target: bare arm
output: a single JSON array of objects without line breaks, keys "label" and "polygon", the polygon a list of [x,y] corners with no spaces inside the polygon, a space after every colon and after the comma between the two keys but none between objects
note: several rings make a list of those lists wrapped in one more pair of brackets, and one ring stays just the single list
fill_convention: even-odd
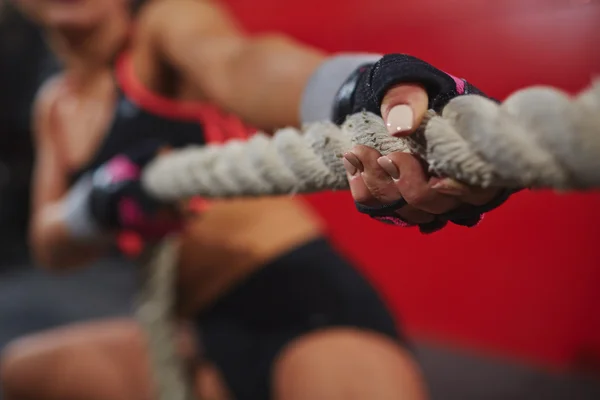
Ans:
[{"label": "bare arm", "polygon": [[98,256],[104,247],[98,244],[81,243],[70,237],[63,218],[61,203],[68,189],[68,184],[66,179],[67,173],[57,154],[56,145],[50,130],[52,126],[50,122],[52,104],[55,100],[55,83],[49,83],[40,91],[34,110],[34,127],[36,155],[32,186],[32,214],[30,230],[30,243],[36,260],[44,267],[52,269],[64,269],[80,265],[90,261]]},{"label": "bare arm", "polygon": [[268,130],[285,126],[299,126],[298,112],[303,90],[310,76],[325,58],[325,54],[320,51],[298,43],[280,34],[269,35],[247,36],[240,30],[226,11],[214,2],[206,0],[178,0],[160,1],[150,5],[141,18],[142,29],[148,29],[158,55],[179,71],[189,82],[198,87],[209,100],[234,113],[253,125]]}]

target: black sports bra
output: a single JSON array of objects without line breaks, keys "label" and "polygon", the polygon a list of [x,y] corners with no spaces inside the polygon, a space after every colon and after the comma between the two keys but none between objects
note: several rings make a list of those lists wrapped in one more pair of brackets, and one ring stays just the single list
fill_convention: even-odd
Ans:
[{"label": "black sports bra", "polygon": [[215,106],[203,103],[179,101],[160,96],[150,91],[139,82],[133,71],[131,60],[128,53],[124,53],[118,59],[115,65],[115,77],[118,95],[114,113],[109,129],[94,155],[85,166],[73,172],[70,177],[73,183],[84,174],[95,169],[118,154],[132,149],[142,141],[153,139],[166,144],[173,148],[179,148],[191,145],[201,145],[209,143],[221,143],[233,138],[246,139],[255,131],[246,126],[238,119],[222,112]]}]

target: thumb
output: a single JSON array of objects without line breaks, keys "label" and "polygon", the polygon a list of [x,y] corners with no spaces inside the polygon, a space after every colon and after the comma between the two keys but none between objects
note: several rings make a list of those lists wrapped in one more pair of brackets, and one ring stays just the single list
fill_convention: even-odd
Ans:
[{"label": "thumb", "polygon": [[401,84],[392,87],[386,94],[381,105],[381,114],[387,126],[389,133],[396,136],[406,136],[414,132],[419,126],[428,108],[428,97],[427,93],[423,87],[417,84]]}]

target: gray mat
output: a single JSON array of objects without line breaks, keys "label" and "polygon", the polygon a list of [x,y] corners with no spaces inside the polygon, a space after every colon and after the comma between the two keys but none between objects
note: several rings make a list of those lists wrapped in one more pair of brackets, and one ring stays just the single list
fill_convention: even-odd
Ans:
[{"label": "gray mat", "polygon": [[0,348],[16,336],[50,327],[66,324],[71,322],[103,317],[129,314],[135,287],[134,267],[125,263],[108,260],[95,264],[88,268],[69,273],[62,276],[51,275],[45,272],[25,267],[20,271],[18,270],[0,275]]},{"label": "gray mat", "polygon": [[417,356],[423,370],[433,400],[600,400],[600,381],[577,376],[553,374],[543,371],[513,363],[481,357],[464,351],[451,350],[430,342],[417,342]]}]

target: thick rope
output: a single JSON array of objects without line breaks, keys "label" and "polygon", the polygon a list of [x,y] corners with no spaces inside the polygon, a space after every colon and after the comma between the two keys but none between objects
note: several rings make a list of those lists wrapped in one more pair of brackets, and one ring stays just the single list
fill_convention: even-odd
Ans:
[{"label": "thick rope", "polygon": [[176,293],[175,293],[178,262],[178,241],[176,237],[169,237],[158,244],[147,249],[141,260],[142,266],[142,277],[136,310],[136,317],[146,337],[155,386],[158,400],[194,400],[192,377],[185,370],[185,364],[177,352],[175,309]]},{"label": "thick rope", "polygon": [[389,135],[381,118],[368,112],[351,115],[341,127],[325,122],[308,125],[301,131],[291,128],[278,130],[272,138],[260,132],[246,142],[232,141],[220,146],[189,147],[158,158],[144,170],[143,185],[153,195],[162,200],[171,201],[191,196],[220,197],[274,195],[314,192],[349,188],[341,158],[342,154],[357,143],[375,148],[385,155],[394,151],[404,151],[418,154],[429,163],[431,172],[481,187],[497,186],[506,187],[552,188],[559,190],[580,190],[600,187],[600,80],[591,87],[574,98],[555,88],[533,87],[516,92],[500,105],[486,98],[475,95],[461,96],[451,100],[440,115],[430,111],[417,133],[408,138],[396,138]]},{"label": "thick rope", "polygon": [[[432,172],[479,186],[529,187],[579,190],[600,187],[600,82],[574,98],[552,88],[530,88],[515,93],[500,106],[480,96],[463,96],[452,100],[439,116],[431,111],[415,136],[399,140],[388,134],[382,120],[373,114],[361,113],[349,117],[341,128],[327,122],[306,126],[303,133],[291,128],[280,130],[272,138],[259,133],[247,142],[232,141],[222,146],[190,147],[159,158],[147,167],[143,176],[143,185],[156,197],[168,201],[194,196],[217,197],[272,195],[348,188],[348,184],[341,158],[343,153],[355,144],[370,146],[385,154],[396,151],[414,152],[427,160]],[[137,316],[147,336],[159,400],[189,400],[193,398],[191,376],[185,374],[182,363],[175,350],[174,309],[177,257],[175,239],[169,238],[149,253]]]}]

